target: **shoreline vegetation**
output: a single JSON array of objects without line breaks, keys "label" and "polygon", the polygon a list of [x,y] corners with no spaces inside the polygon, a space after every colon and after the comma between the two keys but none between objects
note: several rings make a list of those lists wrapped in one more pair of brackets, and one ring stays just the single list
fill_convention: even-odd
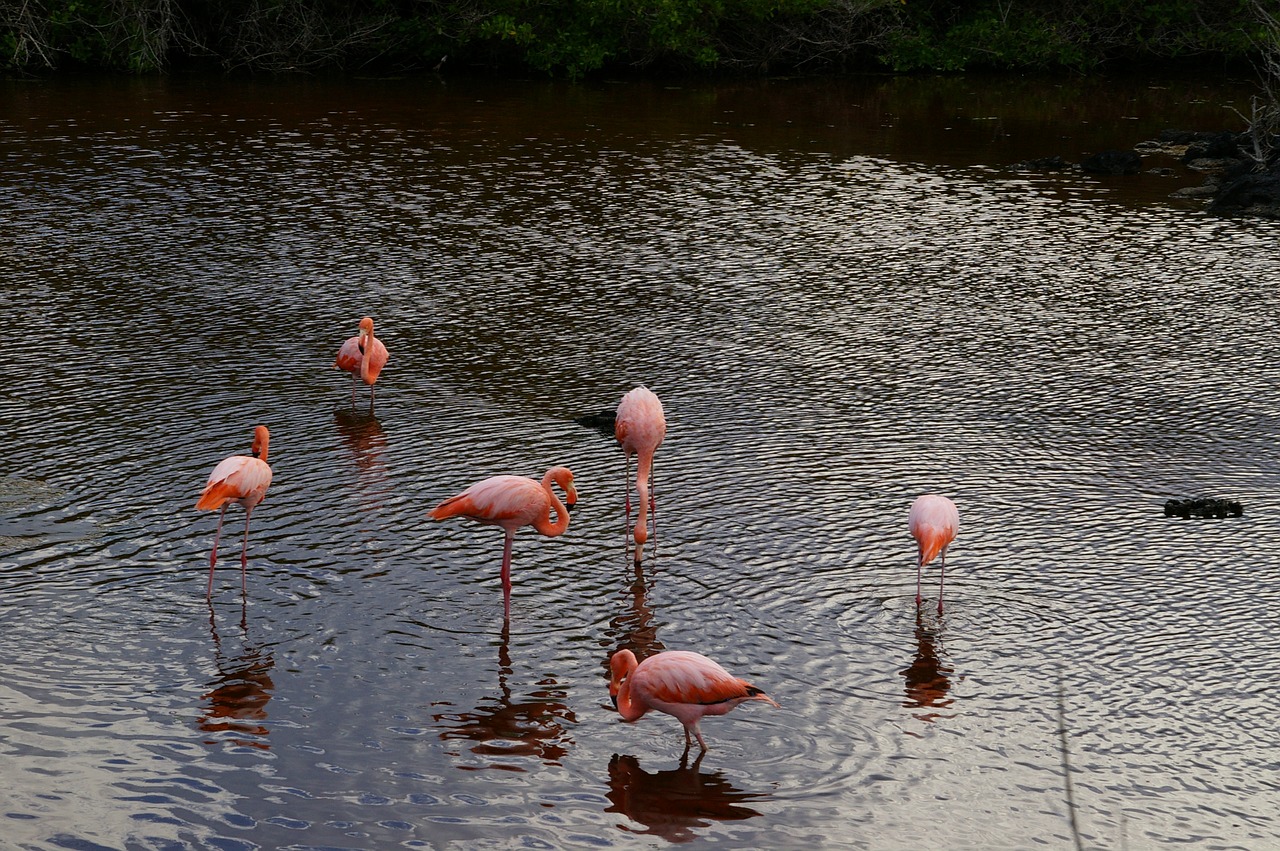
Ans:
[{"label": "shoreline vegetation", "polygon": [[1260,84],[1233,157],[1239,161],[1222,185],[1233,184],[1233,202],[1216,211],[1280,217],[1280,14],[1272,0],[931,0],[378,0],[359,4],[328,0],[0,0],[0,68],[7,75],[38,76],[63,72],[104,71],[141,75],[190,72],[543,75],[574,80],[605,75],[702,77],[987,71],[1087,73],[1104,69],[1154,65],[1253,66]]},{"label": "shoreline vegetation", "polygon": [[573,79],[594,74],[816,74],[878,70],[898,73],[985,70],[1095,70],[1108,65],[1198,61],[1259,64],[1275,54],[1280,38],[1272,0],[970,0],[958,3],[939,0],[447,0],[375,0],[359,4],[325,0],[0,0],[0,64],[7,72],[38,73],[72,69],[100,69],[145,74],[192,68],[278,72],[336,70],[361,72],[540,73]]}]

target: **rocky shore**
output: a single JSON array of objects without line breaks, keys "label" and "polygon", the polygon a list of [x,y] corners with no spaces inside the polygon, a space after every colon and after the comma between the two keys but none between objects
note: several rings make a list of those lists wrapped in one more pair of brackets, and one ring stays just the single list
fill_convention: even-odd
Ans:
[{"label": "rocky shore", "polygon": [[1078,170],[1089,174],[1112,175],[1137,174],[1143,170],[1143,158],[1158,154],[1176,158],[1188,168],[1205,175],[1201,185],[1180,188],[1171,194],[1174,198],[1207,199],[1207,212],[1225,216],[1257,216],[1280,220],[1280,137],[1265,139],[1253,133],[1209,132],[1165,130],[1156,139],[1138,143],[1132,149],[1102,151],[1075,165],[1057,156],[1019,162],[1010,167],[1015,170],[1032,171]]}]

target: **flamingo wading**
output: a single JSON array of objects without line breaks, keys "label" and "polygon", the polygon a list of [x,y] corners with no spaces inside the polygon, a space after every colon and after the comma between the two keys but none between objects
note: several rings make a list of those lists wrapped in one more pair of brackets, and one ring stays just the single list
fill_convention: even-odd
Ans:
[{"label": "flamingo wading", "polygon": [[332,366],[352,373],[352,405],[354,405],[357,380],[362,382],[370,388],[370,411],[373,411],[375,384],[381,371],[387,363],[389,355],[385,345],[374,336],[374,323],[371,317],[366,316],[360,321],[357,335],[347,339],[341,347]]},{"label": "flamingo wading", "polygon": [[642,547],[648,538],[648,521],[646,512],[655,510],[651,487],[652,466],[655,452],[665,437],[666,423],[663,406],[657,395],[641,385],[625,394],[619,404],[615,424],[615,436],[626,456],[626,494],[625,509],[629,522],[630,514],[630,461],[633,454],[638,457],[636,483],[638,502],[638,513],[633,532],[636,548],[635,559],[640,560]]},{"label": "flamingo wading", "polygon": [[[549,469],[540,482],[526,477],[507,475],[495,476],[476,483],[465,491],[443,501],[428,513],[431,518],[438,520],[461,516],[483,523],[503,527],[505,534],[501,577],[504,594],[504,611],[509,618],[511,588],[510,567],[513,539],[519,527],[530,526],[543,535],[551,537],[563,534],[568,527],[569,513],[567,506],[573,506],[578,499],[572,472],[565,467],[557,466]],[[566,498],[563,504],[552,488],[553,482],[565,492]],[[557,517],[551,521],[552,510]]]},{"label": "flamingo wading", "polygon": [[699,728],[699,720],[706,715],[725,715],[741,703],[748,701],[762,701],[778,708],[777,703],[757,687],[730,674],[716,662],[698,653],[687,651],[665,651],[649,657],[639,664],[632,650],[622,649],[610,658],[611,680],[609,689],[612,700],[624,721],[634,722],[651,709],[672,715],[684,725],[687,752],[691,745],[691,736],[696,737],[702,751],[708,750]]},{"label": "flamingo wading", "polygon": [[226,508],[232,502],[243,506],[246,512],[244,538],[242,546],[242,591],[247,591],[247,542],[251,512],[263,499],[272,479],[272,471],[267,462],[270,435],[267,427],[259,425],[255,428],[251,451],[253,456],[235,455],[226,458],[214,468],[196,505],[197,510],[220,510],[219,519],[211,553],[207,596],[211,597],[218,546]]},{"label": "flamingo wading", "polygon": [[948,547],[954,540],[959,530],[959,519],[957,507],[949,498],[935,494],[928,494],[918,497],[912,504],[909,515],[908,527],[911,534],[917,542],[918,553],[917,566],[917,590],[916,599],[917,607],[921,602],[920,585],[922,569],[936,557],[940,557],[941,567],[939,589],[938,612],[943,610],[942,594],[945,577],[945,559]]}]

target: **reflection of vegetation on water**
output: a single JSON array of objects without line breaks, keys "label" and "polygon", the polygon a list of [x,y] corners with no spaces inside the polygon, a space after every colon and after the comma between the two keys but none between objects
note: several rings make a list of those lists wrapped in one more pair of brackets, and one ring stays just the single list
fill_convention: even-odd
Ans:
[{"label": "reflection of vegetation on water", "polygon": [[462,0],[455,2],[340,4],[298,0],[206,4],[182,0],[52,0],[38,4],[13,4],[0,19],[0,55],[9,68],[35,69],[89,64],[146,73],[184,63],[213,62],[223,67],[293,71],[327,67],[368,68],[372,62],[400,69],[464,69],[476,66],[580,75],[601,69],[724,70],[763,72],[893,68],[898,71],[971,69],[1088,68],[1115,59],[1144,61],[1196,57],[1239,59],[1256,55],[1268,35],[1261,6],[1227,0],[1203,2],[1131,3],[1120,0],[1062,4],[1051,0],[979,0],[963,4],[920,0],[741,0],[714,4],[694,0],[618,3],[601,0]]}]

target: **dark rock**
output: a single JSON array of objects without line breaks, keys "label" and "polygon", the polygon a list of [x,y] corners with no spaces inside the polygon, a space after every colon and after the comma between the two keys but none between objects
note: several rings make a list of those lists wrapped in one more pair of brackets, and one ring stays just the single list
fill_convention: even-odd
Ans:
[{"label": "dark rock", "polygon": [[1200,498],[1198,499],[1168,500],[1164,505],[1164,515],[1178,517],[1183,519],[1194,518],[1215,518],[1238,517],[1243,515],[1243,505],[1238,501],[1222,499]]},{"label": "dark rock", "polygon": [[1167,129],[1162,131],[1158,134],[1157,141],[1163,145],[1180,145],[1185,146],[1201,141],[1203,137],[1214,135],[1214,134],[1192,131],[1171,129]]},{"label": "dark rock", "polygon": [[1280,219],[1280,168],[1263,172],[1249,172],[1225,179],[1208,209],[1211,213],[1225,215],[1248,214]]},{"label": "dark rock", "polygon": [[1089,157],[1082,161],[1081,168],[1087,173],[1110,175],[1127,175],[1138,174],[1141,169],[1141,157],[1134,150],[1109,150],[1100,152]]},{"label": "dark rock", "polygon": [[1273,154],[1267,163],[1258,163],[1256,148],[1266,146],[1255,144],[1248,133],[1165,130],[1160,133],[1157,141],[1141,143],[1138,147],[1148,153],[1156,152],[1179,157],[1187,167],[1207,174],[1204,185],[1181,189],[1172,194],[1174,198],[1210,198],[1207,211],[1213,214],[1231,216],[1258,216],[1280,220],[1280,160]]},{"label": "dark rock", "polygon": [[609,437],[613,437],[615,432],[616,410],[603,410],[593,414],[587,414],[574,418],[576,423],[596,430]]},{"label": "dark rock", "polygon": [[1021,161],[1013,164],[1009,169],[1020,171],[1055,171],[1068,170],[1072,168],[1071,164],[1067,162],[1060,156],[1054,156]]},{"label": "dark rock", "polygon": [[1192,159],[1184,161],[1188,168],[1197,171],[1220,174],[1230,171],[1239,167],[1244,161],[1234,158],[1205,158]]},{"label": "dark rock", "polygon": [[1198,134],[1198,138],[1189,145],[1183,157],[1184,163],[1199,159],[1239,159],[1241,155],[1239,148],[1239,135],[1228,131],[1216,133]]},{"label": "dark rock", "polygon": [[1171,197],[1181,199],[1210,199],[1218,192],[1220,185],[1220,181],[1215,177],[1210,177],[1202,185],[1191,187],[1183,187],[1171,193]]}]

